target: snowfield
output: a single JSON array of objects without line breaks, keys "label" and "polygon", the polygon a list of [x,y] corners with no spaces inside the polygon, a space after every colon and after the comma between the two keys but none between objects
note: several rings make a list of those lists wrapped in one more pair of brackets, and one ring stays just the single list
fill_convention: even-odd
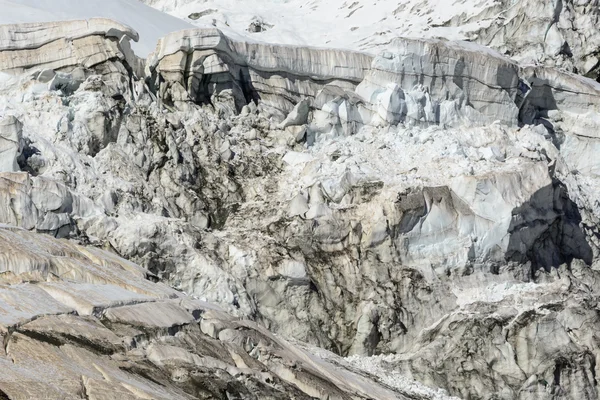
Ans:
[{"label": "snowfield", "polygon": [[337,0],[323,1],[283,0],[265,0],[248,2],[241,0],[140,0],[151,6],[201,27],[213,25],[230,35],[272,43],[325,47],[345,48],[375,53],[382,49],[394,38],[400,36],[427,38],[467,39],[473,31],[491,22],[486,20],[470,23],[465,23],[460,27],[443,27],[450,19],[457,18],[466,21],[498,2],[491,0],[462,1],[458,0],[403,0],[399,1],[371,0]]}]

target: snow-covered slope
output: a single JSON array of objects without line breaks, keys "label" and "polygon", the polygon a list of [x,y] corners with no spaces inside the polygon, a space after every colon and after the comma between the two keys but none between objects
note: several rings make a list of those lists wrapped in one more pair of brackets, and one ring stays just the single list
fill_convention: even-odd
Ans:
[{"label": "snow-covered slope", "polygon": [[[467,32],[478,27],[482,23],[478,23],[460,28],[437,27],[453,16],[462,15],[466,18],[476,15],[487,7],[494,4],[495,0],[458,1],[436,0],[427,1],[419,0],[388,1],[382,0],[335,0],[325,1],[313,0],[309,1],[297,0],[266,0],[252,1],[251,5],[242,0],[140,0],[156,8],[201,26],[212,24],[230,34],[234,32],[241,36],[271,43],[294,44],[311,46],[345,48],[376,52],[390,42],[391,39],[401,35],[415,37],[444,37],[450,39],[462,39],[467,37]],[[262,24],[263,32],[252,32],[248,30],[252,23]]]},{"label": "snow-covered slope", "polygon": [[140,34],[140,41],[131,45],[138,56],[145,57],[153,50],[159,38],[171,32],[190,28],[191,25],[181,20],[162,13],[135,0],[85,0],[81,1],[63,0],[46,1],[42,0],[0,0],[0,24],[10,24],[32,22],[43,22],[92,18],[97,17],[108,18],[130,26]]},{"label": "snow-covered slope", "polygon": [[227,35],[274,43],[350,49],[376,53],[386,48],[396,37],[431,38],[473,41],[496,49],[522,62],[538,62],[567,69],[596,78],[600,69],[600,32],[596,28],[600,23],[600,8],[597,0],[568,2],[559,1],[511,0],[319,0],[255,0],[249,3],[243,0],[140,0],[147,4],[202,27],[213,25],[224,31]]}]

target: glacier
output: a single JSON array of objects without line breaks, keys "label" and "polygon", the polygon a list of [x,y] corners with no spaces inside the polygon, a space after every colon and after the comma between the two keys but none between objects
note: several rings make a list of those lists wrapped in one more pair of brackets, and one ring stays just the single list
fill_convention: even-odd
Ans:
[{"label": "glacier", "polygon": [[[600,248],[597,157],[600,99],[597,62],[597,1],[534,3],[530,1],[400,2],[258,2],[251,8],[234,1],[48,1],[1,1],[0,54],[0,331],[2,336],[0,398],[70,398],[419,399],[480,398],[484,399],[597,398],[598,263]],[[185,18],[178,20],[148,6]]]}]

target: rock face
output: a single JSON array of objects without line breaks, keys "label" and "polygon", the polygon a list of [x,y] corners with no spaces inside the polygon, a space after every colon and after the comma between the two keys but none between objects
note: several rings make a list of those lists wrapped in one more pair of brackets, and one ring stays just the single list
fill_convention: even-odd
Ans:
[{"label": "rock face", "polygon": [[[17,398],[24,391],[56,390],[54,397],[98,397],[107,390],[115,397],[199,398],[436,398],[436,394],[381,383],[351,367],[357,364],[311,346],[358,357],[392,376],[397,373],[468,399],[598,398],[597,291],[599,245],[596,150],[600,87],[594,81],[549,67],[521,65],[477,44],[399,38],[378,56],[356,52],[233,41],[216,29],[183,31],[160,40],[143,73],[126,50],[131,33],[121,36],[117,45],[107,29],[84,34],[117,50],[98,63],[64,64],[58,71],[44,62],[0,75],[1,136],[8,139],[2,162],[11,167],[0,174],[0,222],[12,226],[0,229],[5,241],[6,321],[6,397]],[[18,386],[42,362],[57,366],[26,387]],[[13,45],[0,58],[30,50]],[[159,280],[195,298],[144,279]],[[291,345],[284,338],[309,343]],[[14,38],[14,26],[3,37]]]}]

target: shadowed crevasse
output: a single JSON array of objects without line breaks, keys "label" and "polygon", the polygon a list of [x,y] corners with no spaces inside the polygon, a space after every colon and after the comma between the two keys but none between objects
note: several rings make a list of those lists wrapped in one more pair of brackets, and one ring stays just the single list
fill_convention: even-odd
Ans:
[{"label": "shadowed crevasse", "polygon": [[[506,256],[507,260],[521,262],[531,261],[533,271],[543,268],[547,271],[564,263],[570,264],[575,259],[581,259],[588,265],[592,264],[593,252],[580,225],[583,220],[577,206],[570,198],[567,190],[563,183],[555,179],[552,184],[544,187],[539,190],[526,202],[512,211],[513,216],[509,230],[510,238]],[[546,206],[551,200],[552,208]]]}]

